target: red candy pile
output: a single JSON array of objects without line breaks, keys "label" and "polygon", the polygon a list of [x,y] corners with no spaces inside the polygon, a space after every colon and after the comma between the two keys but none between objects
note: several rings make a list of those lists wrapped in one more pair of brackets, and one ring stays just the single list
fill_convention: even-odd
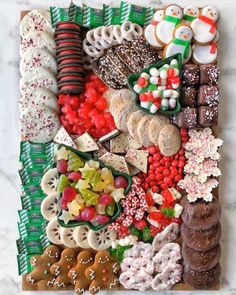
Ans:
[{"label": "red candy pile", "polygon": [[186,129],[182,128],[180,131],[182,142],[182,147],[179,152],[174,155],[170,157],[167,157],[161,154],[159,149],[156,145],[148,148],[149,154],[148,161],[149,165],[147,174],[143,173],[139,173],[137,177],[140,177],[142,181],[142,186],[147,192],[150,188],[153,193],[157,193],[168,188],[174,187],[178,189],[177,183],[183,178],[183,172],[186,161],[184,145],[188,140],[188,134]]},{"label": "red candy pile", "polygon": [[69,133],[74,134],[82,135],[84,132],[88,132],[91,136],[97,139],[105,135],[110,132],[116,128],[112,115],[107,110],[107,100],[103,97],[103,93],[107,90],[107,87],[96,75],[92,74],[85,79],[85,90],[83,94],[77,95],[72,95],[68,94],[64,95],[59,95],[59,103],[61,107],[61,115],[60,117],[61,123]]}]

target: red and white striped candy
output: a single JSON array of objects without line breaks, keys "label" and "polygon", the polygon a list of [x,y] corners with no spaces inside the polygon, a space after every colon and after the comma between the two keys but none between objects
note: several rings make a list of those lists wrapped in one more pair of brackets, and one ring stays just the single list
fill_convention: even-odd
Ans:
[{"label": "red and white striped candy", "polygon": [[127,217],[123,220],[122,225],[126,227],[129,227],[133,222],[133,217],[129,215],[127,216],[125,216]]}]

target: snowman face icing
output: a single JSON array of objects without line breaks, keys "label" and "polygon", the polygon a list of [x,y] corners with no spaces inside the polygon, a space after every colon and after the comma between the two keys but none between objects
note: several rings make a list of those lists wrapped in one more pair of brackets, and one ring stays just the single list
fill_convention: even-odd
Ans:
[{"label": "snowman face icing", "polygon": [[153,17],[154,21],[159,22],[163,19],[164,15],[164,10],[160,9],[162,10],[158,10],[155,12]]},{"label": "snowman face icing", "polygon": [[175,37],[181,40],[186,41],[190,41],[192,39],[193,35],[191,28],[186,26],[181,26],[177,28],[175,32]]},{"label": "snowman face icing", "polygon": [[202,15],[207,17],[216,22],[217,21],[219,17],[219,13],[216,7],[209,5],[207,6],[206,6],[202,9],[202,13],[201,13]]},{"label": "snowman face icing", "polygon": [[165,13],[166,16],[170,16],[175,17],[180,19],[181,17],[182,19],[183,13],[183,12],[181,8],[179,6],[175,5],[170,5],[170,6],[166,8]]},{"label": "snowman face icing", "polygon": [[190,5],[184,8],[184,14],[187,15],[195,17],[198,17],[199,13],[199,9],[195,6],[194,5]]}]

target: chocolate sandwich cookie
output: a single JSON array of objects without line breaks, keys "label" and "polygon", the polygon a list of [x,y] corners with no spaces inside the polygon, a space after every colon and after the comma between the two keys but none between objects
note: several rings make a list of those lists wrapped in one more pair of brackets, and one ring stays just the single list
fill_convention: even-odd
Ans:
[{"label": "chocolate sandwich cookie", "polygon": [[221,249],[220,244],[218,244],[213,248],[209,250],[204,252],[202,251],[197,251],[189,247],[188,247],[186,243],[182,243],[182,255],[185,263],[191,267],[193,269],[197,271],[206,271],[216,266],[219,261],[221,253]]},{"label": "chocolate sandwich cookie", "polygon": [[131,47],[130,42],[129,42],[120,45],[116,47],[115,48],[116,53],[121,60],[127,65],[132,72],[137,73],[135,72],[140,72],[144,67],[144,63],[140,55],[132,48]]},{"label": "chocolate sandwich cookie", "polygon": [[197,251],[208,251],[215,247],[219,242],[221,235],[221,227],[220,223],[219,223],[207,230],[203,231],[199,231],[193,230],[188,227],[183,223],[182,222],[180,233],[181,231],[181,237],[185,244],[189,247]]},{"label": "chocolate sandwich cookie", "polygon": [[188,284],[191,288],[200,289],[207,289],[217,284],[219,280],[221,270],[219,262],[216,266],[206,271],[197,271],[192,269],[191,267],[186,264],[184,266],[183,278],[186,284]]},{"label": "chocolate sandwich cookie", "polygon": [[54,36],[55,39],[68,39],[72,38],[72,39],[76,38],[80,38],[80,32],[78,32],[71,30],[65,30],[59,29],[55,31]]},{"label": "chocolate sandwich cookie", "polygon": [[69,82],[71,83],[65,82],[61,82],[59,87],[59,84],[58,86],[59,90],[59,94],[78,94],[83,92],[84,88],[84,83],[78,82]]},{"label": "chocolate sandwich cookie", "polygon": [[79,31],[81,30],[80,25],[77,24],[73,22],[69,22],[70,21],[66,22],[59,22],[56,24],[56,28],[61,29],[69,29]]},{"label": "chocolate sandwich cookie", "polygon": [[68,72],[80,71],[84,71],[83,67],[83,63],[81,62],[79,63],[62,63],[59,65],[58,66],[58,72],[60,73],[69,71]]},{"label": "chocolate sandwich cookie", "polygon": [[63,47],[58,47],[56,50],[56,55],[57,57],[64,56],[72,55],[76,54],[81,55],[79,54],[83,55],[83,50],[77,47],[73,46],[67,46]]},{"label": "chocolate sandwich cookie", "polygon": [[57,62],[59,66],[61,64],[64,63],[81,63],[82,59],[82,55],[79,55],[75,54],[73,55],[61,56],[57,58]]},{"label": "chocolate sandwich cookie", "polygon": [[74,46],[82,50],[82,43],[79,38],[71,39],[72,38],[68,39],[70,38],[66,39],[60,40],[55,40],[56,45],[57,47],[70,46]]},{"label": "chocolate sandwich cookie", "polygon": [[184,223],[189,227],[194,230],[206,230],[217,224],[219,221],[221,210],[218,199],[214,196],[211,202],[207,202],[202,199],[200,201],[200,199],[193,203],[190,203],[185,195],[181,200],[180,203],[183,207],[184,208],[183,212],[181,216]]},{"label": "chocolate sandwich cookie", "polygon": [[135,36],[130,43],[131,47],[136,51],[136,53],[140,55],[144,63],[144,67],[148,67],[150,64],[158,62],[160,59],[158,54],[157,51],[152,48],[146,41],[144,37],[140,36]]}]

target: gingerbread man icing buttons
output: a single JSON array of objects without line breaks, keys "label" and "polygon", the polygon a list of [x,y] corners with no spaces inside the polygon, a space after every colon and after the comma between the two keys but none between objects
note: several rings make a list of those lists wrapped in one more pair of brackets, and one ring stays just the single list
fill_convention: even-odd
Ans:
[{"label": "gingerbread man icing buttons", "polygon": [[202,10],[201,9],[200,14],[195,20],[191,22],[191,27],[193,31],[193,38],[195,42],[200,44],[201,45],[206,45],[212,42],[214,39],[216,35],[217,30],[216,29],[216,22],[218,21],[219,15],[217,8],[211,5],[210,5],[203,7]]},{"label": "gingerbread man icing buttons", "polygon": [[87,250],[84,250],[79,253],[77,257],[77,263],[75,267],[71,268],[71,269],[68,274],[68,276],[71,280],[72,282],[75,286],[75,293],[81,295],[85,293],[88,288],[90,284],[90,280],[85,276],[85,272],[87,268],[93,265],[94,261],[94,255],[91,251]]},{"label": "gingerbread man icing buttons", "polygon": [[156,28],[159,23],[163,20],[164,16],[164,11],[163,9],[159,9],[154,13],[153,18],[151,24],[150,24],[145,28],[144,33],[145,38],[148,43],[152,46],[156,48],[160,49],[164,46],[158,42],[156,35]]},{"label": "gingerbread man icing buttons", "polygon": [[190,5],[186,6],[183,10],[184,14],[183,17],[183,21],[185,24],[189,24],[199,16],[199,12],[200,12],[199,8],[194,5]]},{"label": "gingerbread man icing buttons", "polygon": [[62,251],[60,260],[58,262],[53,264],[50,268],[51,273],[56,276],[56,278],[53,283],[54,287],[58,288],[59,289],[67,286],[71,283],[71,279],[68,276],[69,270],[76,265],[77,261],[77,254],[78,252],[74,249],[66,248],[66,249]]},{"label": "gingerbread man icing buttons", "polygon": [[181,53],[182,57],[182,62],[185,63],[191,58],[192,53],[191,46],[191,42],[193,35],[192,29],[187,25],[182,25],[182,24],[177,26],[174,30],[173,34],[173,38],[171,42],[165,47],[163,55],[165,59],[166,58],[178,53]]},{"label": "gingerbread man icing buttons", "polygon": [[117,287],[119,284],[118,276],[119,272],[119,267],[117,263],[113,261],[108,251],[104,250],[100,250],[102,251],[98,251],[95,257],[95,260],[94,264],[86,269],[85,274],[88,280],[90,280],[89,291],[91,294],[95,294],[101,290],[104,289],[111,289]]},{"label": "gingerbread man icing buttons", "polygon": [[31,265],[33,269],[26,277],[26,281],[30,284],[34,284],[38,282],[42,281],[44,282],[46,286],[52,286],[56,278],[54,274],[50,273],[50,269],[51,265],[55,263],[59,260],[61,250],[57,247],[58,246],[52,245],[48,247],[47,247],[42,255],[37,256],[33,256],[30,261]]},{"label": "gingerbread man icing buttons", "polygon": [[175,28],[180,22],[183,16],[183,13],[182,8],[177,5],[170,5],[165,8],[164,17],[162,21],[157,25],[156,30],[156,35],[157,39],[160,44],[165,45],[169,43],[172,40],[173,32]]}]

